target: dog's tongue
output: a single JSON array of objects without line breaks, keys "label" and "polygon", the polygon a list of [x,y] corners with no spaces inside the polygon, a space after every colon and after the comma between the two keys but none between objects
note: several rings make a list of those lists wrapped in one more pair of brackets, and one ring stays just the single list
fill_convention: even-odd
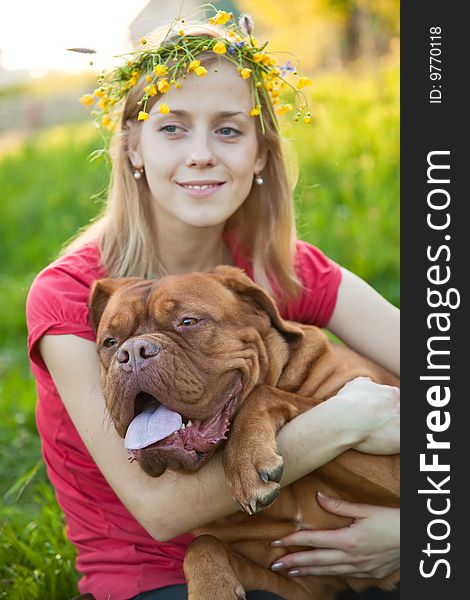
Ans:
[{"label": "dog's tongue", "polygon": [[162,405],[155,409],[146,410],[135,417],[129,426],[125,438],[125,448],[131,450],[135,450],[144,448],[170,435],[181,428],[182,422],[182,416],[178,413],[171,410]]}]

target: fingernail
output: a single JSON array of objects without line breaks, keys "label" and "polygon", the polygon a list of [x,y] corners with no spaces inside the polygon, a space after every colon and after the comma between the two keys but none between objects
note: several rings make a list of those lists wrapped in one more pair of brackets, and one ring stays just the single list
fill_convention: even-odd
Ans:
[{"label": "fingernail", "polygon": [[317,498],[323,499],[327,499],[328,498],[325,494],[320,491],[317,491],[316,494]]},{"label": "fingernail", "polygon": [[271,543],[270,545],[275,547],[284,545],[282,540],[276,540],[272,542]]},{"label": "fingernail", "polygon": [[280,562],[276,562],[271,566],[271,570],[275,571],[283,569],[285,567],[284,563]]},{"label": "fingernail", "polygon": [[300,571],[297,569],[291,569],[293,570],[289,570],[287,574],[291,576],[296,576],[300,574]]}]

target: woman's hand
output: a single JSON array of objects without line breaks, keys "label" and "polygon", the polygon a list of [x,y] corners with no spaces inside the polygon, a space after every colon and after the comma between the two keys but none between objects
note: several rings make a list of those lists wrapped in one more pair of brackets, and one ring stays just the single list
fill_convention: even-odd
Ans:
[{"label": "woman's hand", "polygon": [[272,570],[288,569],[288,575],[294,576],[309,575],[348,575],[360,578],[368,577],[382,578],[399,568],[399,554],[400,532],[399,525],[400,513],[398,509],[358,504],[328,497],[318,492],[317,499],[320,505],[327,511],[335,514],[354,518],[354,522],[349,527],[333,530],[301,530],[273,542],[272,546],[298,545],[316,549],[284,555],[271,566]]},{"label": "woman's hand", "polygon": [[353,446],[356,450],[370,454],[395,454],[400,452],[400,390],[396,387],[374,383],[371,379],[364,377],[358,377],[345,385],[335,396],[347,402],[349,424],[351,428],[359,433],[358,442]]}]

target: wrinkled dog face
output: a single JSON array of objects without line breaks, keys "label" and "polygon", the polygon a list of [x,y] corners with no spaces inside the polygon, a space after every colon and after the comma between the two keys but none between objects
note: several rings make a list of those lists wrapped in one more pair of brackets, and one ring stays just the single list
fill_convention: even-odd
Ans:
[{"label": "wrinkled dog face", "polygon": [[[96,282],[91,295],[91,317],[97,330],[97,347],[102,365],[102,385],[108,409],[118,432],[125,439],[126,447],[148,474],[158,476],[168,467],[173,469],[196,470],[204,463],[226,436],[231,419],[240,404],[263,374],[262,338],[271,327],[271,319],[266,310],[253,303],[253,293],[250,302],[231,286],[220,275],[195,273],[164,278],[158,281],[133,278],[121,280],[103,280]],[[249,288],[254,285],[236,269],[218,268],[233,279],[234,273]],[[263,301],[272,301],[260,289]]]}]

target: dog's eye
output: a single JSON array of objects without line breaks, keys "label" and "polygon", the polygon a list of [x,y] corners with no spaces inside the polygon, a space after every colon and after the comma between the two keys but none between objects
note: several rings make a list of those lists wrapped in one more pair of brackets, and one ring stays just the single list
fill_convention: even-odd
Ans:
[{"label": "dog's eye", "polygon": [[104,346],[107,348],[109,348],[113,346],[117,343],[117,340],[114,338],[106,338],[103,343],[103,347]]},{"label": "dog's eye", "polygon": [[199,322],[198,319],[194,318],[186,317],[185,319],[184,317],[180,323],[180,325],[186,326],[190,326],[195,324]]}]

